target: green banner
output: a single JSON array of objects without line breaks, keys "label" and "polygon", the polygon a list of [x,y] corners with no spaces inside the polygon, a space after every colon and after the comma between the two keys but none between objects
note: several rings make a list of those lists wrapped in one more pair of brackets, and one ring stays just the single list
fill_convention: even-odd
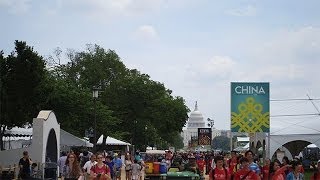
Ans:
[{"label": "green banner", "polygon": [[231,132],[245,132],[249,133],[260,132],[270,132],[270,107],[269,100],[270,102],[269,96],[269,83],[258,83],[236,82],[231,82]]}]

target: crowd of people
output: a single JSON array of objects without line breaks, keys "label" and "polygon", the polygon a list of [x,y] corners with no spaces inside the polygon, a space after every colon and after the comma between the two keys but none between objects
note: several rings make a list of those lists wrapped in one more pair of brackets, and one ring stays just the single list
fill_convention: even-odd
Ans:
[{"label": "crowd of people", "polygon": [[[281,163],[277,158],[271,162],[270,159],[265,159],[262,165],[258,160],[258,158],[255,158],[255,154],[250,150],[244,153],[244,155],[238,153],[234,151],[227,155],[223,154],[199,153],[179,154],[173,160],[173,166],[180,167],[187,167],[183,164],[194,164],[194,171],[200,174],[205,171],[204,167],[207,167],[206,172],[209,176],[209,180],[277,180],[304,180],[304,170],[301,161],[295,157],[293,160],[289,161],[288,157],[284,156]],[[315,167],[314,166],[315,171],[311,179],[320,180],[320,159]]]},{"label": "crowd of people", "polygon": [[[167,150],[165,155],[161,156],[158,160],[167,163],[167,169],[174,168],[180,171],[190,171],[200,175],[202,179],[207,174],[210,180],[297,180],[301,180],[305,179],[304,172],[300,159],[289,160],[285,155],[281,162],[277,159],[270,161],[270,159],[265,159],[262,165],[255,156],[256,155],[250,150],[243,155],[233,151],[229,154],[201,153],[192,152],[186,153],[174,153]],[[86,179],[97,180],[121,180],[121,169],[123,167],[125,171],[125,175],[122,179],[131,180],[139,180],[144,178],[144,169],[148,168],[144,162],[144,159],[138,151],[132,155],[129,152],[124,154],[124,160],[121,159],[121,154],[113,153],[114,154],[100,153],[95,154],[85,151],[79,155],[73,152],[65,153],[63,151],[57,163],[59,167],[59,174],[62,180]],[[28,152],[24,152],[22,157],[19,162],[20,169],[19,174],[19,178],[24,179],[28,179],[32,177],[33,171],[36,165],[28,155]],[[320,160],[319,160],[311,179],[316,180],[320,180]]]}]

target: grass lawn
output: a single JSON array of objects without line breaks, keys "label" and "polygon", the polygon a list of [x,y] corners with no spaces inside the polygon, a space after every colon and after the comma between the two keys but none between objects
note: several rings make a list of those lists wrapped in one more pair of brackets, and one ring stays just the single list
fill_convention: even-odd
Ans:
[{"label": "grass lawn", "polygon": [[305,180],[309,180],[311,176],[312,176],[314,171],[312,170],[314,169],[308,169],[310,170],[306,170],[304,174],[304,178]]}]

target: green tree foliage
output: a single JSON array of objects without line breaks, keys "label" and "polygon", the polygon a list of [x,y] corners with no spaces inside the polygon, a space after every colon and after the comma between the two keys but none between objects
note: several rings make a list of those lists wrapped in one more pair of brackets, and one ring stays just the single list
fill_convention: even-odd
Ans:
[{"label": "green tree foliage", "polygon": [[180,133],[187,119],[187,114],[189,110],[186,106],[183,97],[172,97],[172,92],[161,83],[150,79],[149,75],[141,73],[135,69],[131,70],[124,65],[118,55],[113,50],[106,50],[96,45],[88,45],[86,50],[79,52],[69,50],[67,54],[68,64],[60,64],[62,51],[59,49],[55,50],[57,59],[49,58],[52,62],[60,62],[50,67],[46,65],[45,61],[24,42],[15,41],[16,50],[6,57],[0,52],[1,73],[0,84],[1,109],[0,124],[2,128],[7,127],[20,126],[31,121],[41,109],[50,109],[54,110],[62,129],[81,137],[85,136],[85,131],[94,125],[94,103],[92,95],[92,87],[100,87],[100,92],[96,104],[97,135],[102,134],[125,140],[134,144],[139,148],[145,148],[147,143],[166,148],[170,146],[180,147],[182,143]]},{"label": "green tree foliage", "polygon": [[229,138],[225,136],[219,136],[215,137],[212,141],[212,145],[213,149],[220,149],[226,151],[230,150],[230,138]]},{"label": "green tree foliage", "polygon": [[98,85],[102,88],[99,97],[99,102],[110,110],[113,121],[109,118],[102,122],[107,122],[108,127],[113,127],[111,131],[104,132],[107,135],[113,135],[121,138],[136,145],[140,148],[144,147],[147,138],[154,141],[149,143],[160,142],[160,137],[163,145],[173,143],[173,136],[180,132],[186,121],[188,109],[185,105],[183,97],[173,97],[170,90],[166,89],[164,85],[158,82],[151,80],[149,76],[136,70],[128,70],[115,52],[110,50],[107,51],[96,45],[92,45],[82,52],[71,52],[68,56],[71,62],[60,69],[59,75],[64,77],[64,80],[70,82],[80,89],[84,90],[91,91],[92,87]]},{"label": "green tree foliage", "polygon": [[15,50],[5,58],[2,52],[0,56],[1,74],[1,113],[1,136],[3,134],[5,127],[21,126],[31,121],[36,116],[45,100],[42,89],[45,84],[44,83],[46,73],[45,66],[45,62],[42,57],[35,52],[32,47],[27,46],[26,42],[15,41]]}]

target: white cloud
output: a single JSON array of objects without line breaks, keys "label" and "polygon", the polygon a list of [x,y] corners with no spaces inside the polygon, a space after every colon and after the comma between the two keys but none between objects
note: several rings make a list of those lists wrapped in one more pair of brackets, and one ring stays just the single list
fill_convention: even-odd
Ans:
[{"label": "white cloud", "polygon": [[139,27],[138,28],[134,34],[135,38],[140,40],[147,41],[157,40],[159,37],[157,32],[153,26],[149,25],[143,25]]},{"label": "white cloud", "polygon": [[212,74],[222,76],[224,76],[230,73],[236,64],[234,60],[227,56],[215,56],[212,58],[207,62],[203,64],[201,68],[206,72]]},{"label": "white cloud", "polygon": [[256,7],[255,7],[251,5],[247,5],[247,6],[234,9],[227,10],[226,12],[228,15],[237,16],[255,16],[257,12],[257,11]]},{"label": "white cloud", "polygon": [[30,0],[0,0],[0,9],[2,8],[8,10],[9,13],[14,14],[20,14],[25,13],[29,10],[31,6],[30,4]]},{"label": "white cloud", "polygon": [[[106,19],[110,20],[114,17],[128,16],[129,17],[137,15],[145,14],[147,12],[153,12],[165,6],[166,2],[165,0],[67,0],[63,1],[57,0],[61,4],[61,8],[71,13],[78,12],[92,18],[102,20],[100,19],[106,20]],[[58,6],[54,8],[59,8]]]},{"label": "white cloud", "polygon": [[[266,60],[274,62],[280,62],[288,64],[293,62],[296,63],[301,63],[305,64],[305,63],[318,61],[320,54],[320,28],[310,27],[305,27],[295,30],[283,30],[266,42],[261,44],[256,52],[255,56],[260,56],[260,60],[264,61]],[[261,56],[262,53],[265,56]]]}]

